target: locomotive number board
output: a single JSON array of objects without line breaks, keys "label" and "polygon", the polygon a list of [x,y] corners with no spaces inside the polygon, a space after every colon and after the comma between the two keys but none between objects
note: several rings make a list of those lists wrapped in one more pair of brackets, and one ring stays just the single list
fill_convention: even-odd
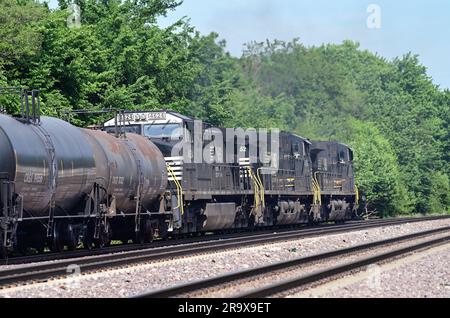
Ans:
[{"label": "locomotive number board", "polygon": [[142,121],[161,120],[166,120],[167,115],[166,112],[150,112],[148,113],[129,113],[125,114],[125,121]]}]

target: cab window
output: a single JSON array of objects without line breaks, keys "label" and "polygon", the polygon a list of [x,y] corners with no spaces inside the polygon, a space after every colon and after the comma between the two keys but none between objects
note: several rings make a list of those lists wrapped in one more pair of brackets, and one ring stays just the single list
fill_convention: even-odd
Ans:
[{"label": "cab window", "polygon": [[339,157],[338,158],[340,163],[345,163],[346,159],[345,161],[346,157],[345,159],[345,153],[342,149],[339,153]]},{"label": "cab window", "polygon": [[150,125],[145,125],[144,128],[144,136],[145,136],[149,138],[179,138],[183,136],[181,126],[180,124],[154,124]]},{"label": "cab window", "polygon": [[295,155],[299,155],[300,153],[300,148],[298,143],[294,143],[292,146],[292,154]]},{"label": "cab window", "polygon": [[351,162],[354,161],[354,155],[353,151],[349,149],[349,159]]},{"label": "cab window", "polygon": [[[131,133],[141,135],[141,126],[139,125],[132,125],[128,126],[118,126],[118,131],[120,132]],[[106,127],[104,130],[109,134],[115,134],[116,132],[116,128],[114,127]]]}]

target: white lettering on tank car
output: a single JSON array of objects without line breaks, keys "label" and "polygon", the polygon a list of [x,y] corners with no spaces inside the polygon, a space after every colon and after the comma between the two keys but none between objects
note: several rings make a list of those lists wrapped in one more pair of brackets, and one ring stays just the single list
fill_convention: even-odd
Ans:
[{"label": "white lettering on tank car", "polygon": [[39,174],[35,174],[34,177],[34,183],[39,183],[39,184],[43,183],[44,178],[43,175]]},{"label": "white lettering on tank car", "polygon": [[26,174],[25,172],[24,179],[24,183],[28,183],[28,184],[33,182],[33,173],[31,172],[27,172]]},{"label": "white lettering on tank car", "polygon": [[38,174],[31,172],[33,171],[29,171],[24,174],[24,183],[27,184],[42,184],[44,181],[44,177],[42,174]]},{"label": "white lettering on tank car", "polygon": [[125,181],[125,177],[113,177],[113,184],[116,185],[124,185]]}]

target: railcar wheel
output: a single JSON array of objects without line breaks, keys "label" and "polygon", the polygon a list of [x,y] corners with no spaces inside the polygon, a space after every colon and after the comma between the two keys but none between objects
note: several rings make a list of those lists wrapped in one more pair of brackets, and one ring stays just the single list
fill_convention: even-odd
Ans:
[{"label": "railcar wheel", "polygon": [[122,245],[126,245],[130,244],[130,239],[128,238],[122,238],[118,241],[120,241]]},{"label": "railcar wheel", "polygon": [[98,239],[94,239],[94,243],[95,247],[99,248],[103,248],[109,246],[111,243],[111,236],[112,238],[111,232],[111,228],[107,221],[106,220],[104,224],[103,222],[100,228],[100,234]]},{"label": "railcar wheel", "polygon": [[135,233],[135,238],[134,236],[133,243],[136,244],[141,244],[139,245],[145,244],[145,235],[142,230],[140,231]]},{"label": "railcar wheel", "polygon": [[68,249],[71,251],[75,250],[78,246],[78,241],[77,232],[72,224],[68,224],[66,228],[66,237]]},{"label": "railcar wheel", "polygon": [[143,228],[144,234],[144,243],[149,243],[153,242],[154,238],[154,232],[151,220],[146,220],[146,221],[144,224],[144,230]]},{"label": "railcar wheel", "polygon": [[83,225],[82,238],[83,248],[88,250],[92,250],[94,246],[94,238],[93,240],[94,232],[94,226],[93,222],[89,221]]},{"label": "railcar wheel", "polygon": [[50,247],[51,251],[56,253],[60,253],[64,251],[64,225],[62,222],[56,221],[53,227],[53,235],[51,239],[51,242]]},{"label": "railcar wheel", "polygon": [[8,257],[9,253],[8,249],[1,244],[0,249],[0,259],[6,259]]},{"label": "railcar wheel", "polygon": [[28,249],[27,247],[20,245],[19,246],[17,249],[17,253],[21,256],[23,256],[27,255]]},{"label": "railcar wheel", "polygon": [[84,249],[88,250],[92,250],[94,246],[93,246],[94,244],[92,239],[88,238],[83,241],[83,245]]},{"label": "railcar wheel", "polygon": [[43,254],[45,251],[45,247],[46,246],[42,245],[38,247],[37,246],[36,250],[38,253],[39,254]]},{"label": "railcar wheel", "polygon": [[144,220],[142,221],[141,230],[138,232],[136,232],[133,241],[134,244],[145,244],[153,242],[154,238],[154,231],[152,221],[148,219],[149,220]]},{"label": "railcar wheel", "polygon": [[94,244],[96,248],[104,248],[110,245],[111,242],[107,235],[108,234],[102,233],[99,238],[94,240]]}]

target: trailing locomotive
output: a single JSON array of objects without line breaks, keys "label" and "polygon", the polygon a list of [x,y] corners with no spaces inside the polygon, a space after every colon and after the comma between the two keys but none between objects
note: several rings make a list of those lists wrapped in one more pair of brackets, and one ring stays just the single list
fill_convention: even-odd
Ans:
[{"label": "trailing locomotive", "polygon": [[[227,145],[221,151],[206,140],[201,140],[201,148],[215,160],[198,162],[194,161],[196,140],[195,119],[167,111],[135,113],[125,113],[105,124],[103,131],[82,129],[56,118],[39,117],[34,106],[32,112],[23,110],[20,118],[0,114],[0,200],[2,212],[0,216],[3,253],[30,248],[41,250],[48,247],[55,251],[73,249],[82,244],[87,248],[102,247],[114,240],[141,243],[169,235],[330,221],[340,222],[354,217],[358,204],[358,195],[353,176],[353,153],[347,146],[332,142],[312,142],[302,137],[287,133],[279,133],[279,142],[262,149],[259,142],[252,154],[253,141],[244,138],[243,143],[237,141],[234,134],[224,129],[215,129],[223,135]],[[32,96],[33,105],[38,104],[37,93],[33,91],[26,95],[25,101],[28,109],[28,95]],[[182,139],[188,146],[175,156],[174,152]],[[224,157],[226,151],[234,153],[234,161],[225,163]],[[201,123],[201,134],[211,130],[212,126]],[[263,159],[253,160],[255,155]]]},{"label": "trailing locomotive", "polygon": [[[164,154],[169,172],[169,193],[172,198],[181,198],[181,209],[173,209],[174,231],[180,233],[188,233],[265,226],[284,225],[330,221],[341,222],[355,217],[359,202],[358,191],[354,181],[353,164],[353,152],[348,146],[335,142],[312,142],[300,136],[283,132],[279,134],[277,143],[260,150],[260,140],[243,139],[239,142],[236,138],[235,132],[216,128],[192,118],[169,111],[126,112],[122,118],[113,119],[104,124],[104,129],[111,134],[115,132],[115,122],[122,121],[125,129],[144,136],[154,143]],[[212,134],[216,129],[226,142],[222,149],[216,149],[210,139],[198,141],[198,135]],[[201,143],[201,150],[205,153],[210,153],[216,160],[205,160],[195,163],[196,142]],[[180,143],[183,139],[187,145],[179,154],[173,151]],[[225,163],[225,153],[231,151],[234,155],[234,161]],[[257,144],[256,154],[249,151],[253,144]],[[277,160],[276,168],[271,164]]]}]

